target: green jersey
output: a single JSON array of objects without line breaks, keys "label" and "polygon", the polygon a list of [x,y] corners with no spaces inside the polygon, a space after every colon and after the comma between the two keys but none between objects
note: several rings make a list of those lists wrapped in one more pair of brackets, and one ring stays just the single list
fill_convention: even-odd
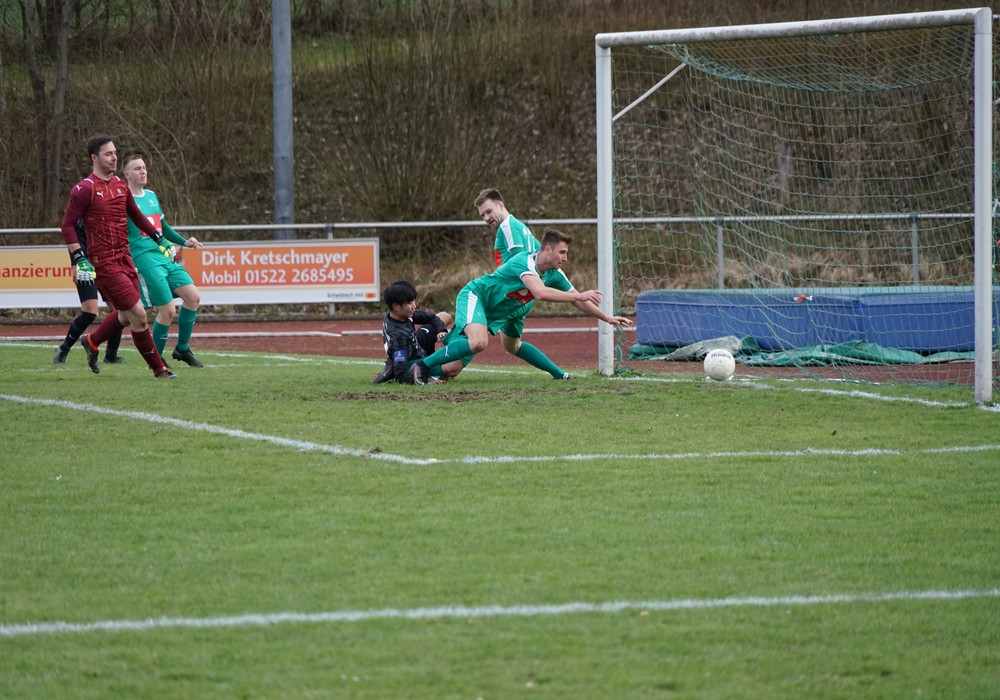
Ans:
[{"label": "green jersey", "polygon": [[498,227],[494,247],[495,261],[498,268],[516,255],[523,252],[533,253],[540,249],[540,244],[527,226],[511,215],[506,218]]},{"label": "green jersey", "polygon": [[[187,241],[172,229],[166,222],[157,196],[152,190],[145,189],[142,195],[133,195],[134,199],[140,210],[150,221],[156,229],[162,233],[167,240],[178,245],[184,245]],[[129,219],[128,224],[129,248],[134,261],[138,260],[143,253],[154,253],[162,260],[162,255],[156,243],[145,234]]]},{"label": "green jersey", "polygon": [[[545,286],[563,291],[571,291],[573,287],[564,273],[559,268],[553,268],[540,273],[537,268],[537,251],[532,253],[519,253],[491,273],[476,279],[467,284],[463,291],[467,290],[478,299],[487,320],[487,326],[493,331],[499,329],[509,317],[517,316],[525,306],[535,299],[523,283],[522,276],[533,275],[539,277]],[[457,315],[461,315],[462,309],[457,309]]]}]

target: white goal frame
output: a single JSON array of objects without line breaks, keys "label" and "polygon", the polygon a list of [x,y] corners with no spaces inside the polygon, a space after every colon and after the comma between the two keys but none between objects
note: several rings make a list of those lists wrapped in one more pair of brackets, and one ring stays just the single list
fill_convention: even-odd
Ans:
[{"label": "white goal frame", "polygon": [[[973,74],[974,94],[974,310],[975,324],[974,347],[974,390],[976,403],[992,402],[992,198],[993,130],[992,119],[993,47],[992,10],[987,7],[961,10],[752,25],[599,34],[595,36],[596,72],[598,286],[603,294],[601,308],[608,314],[615,314],[615,281],[613,251],[613,199],[612,126],[615,119],[633,106],[627,106],[618,116],[612,113],[612,49],[617,46],[687,43],[743,38],[789,37],[835,33],[849,33],[968,24],[973,25],[975,38]],[[615,363],[614,329],[606,324],[598,324],[598,371],[604,375],[612,375]],[[644,99],[657,88],[659,83],[639,99]]]}]

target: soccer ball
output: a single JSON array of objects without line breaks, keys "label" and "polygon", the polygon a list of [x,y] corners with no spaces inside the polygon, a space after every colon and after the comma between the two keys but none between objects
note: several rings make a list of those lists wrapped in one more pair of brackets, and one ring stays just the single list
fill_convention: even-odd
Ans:
[{"label": "soccer ball", "polygon": [[724,381],[728,379],[733,375],[735,368],[735,361],[733,355],[727,350],[719,348],[709,351],[705,357],[703,365],[705,373],[713,380],[718,381]]}]

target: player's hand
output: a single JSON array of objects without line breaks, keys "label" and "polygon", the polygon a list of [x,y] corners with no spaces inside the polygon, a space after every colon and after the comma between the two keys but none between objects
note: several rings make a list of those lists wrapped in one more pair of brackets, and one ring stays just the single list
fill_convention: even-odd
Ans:
[{"label": "player's hand", "polygon": [[195,248],[202,248],[203,244],[194,237],[190,237],[185,244],[186,247]]},{"label": "player's hand", "polygon": [[166,242],[162,234],[158,237],[153,239],[157,245],[159,250],[163,255],[166,259],[171,259],[172,253],[170,246]]},{"label": "player's hand", "polygon": [[627,317],[617,316],[613,316],[607,321],[613,325],[625,327],[629,327],[633,326],[633,321]]},{"label": "player's hand", "polygon": [[78,248],[70,253],[71,261],[75,268],[75,280],[78,284],[87,285],[94,284],[97,276],[95,268],[86,257],[82,249]]},{"label": "player's hand", "polygon": [[600,305],[603,295],[599,290],[593,289],[585,292],[579,293],[578,301],[586,302],[590,302],[596,305]]}]

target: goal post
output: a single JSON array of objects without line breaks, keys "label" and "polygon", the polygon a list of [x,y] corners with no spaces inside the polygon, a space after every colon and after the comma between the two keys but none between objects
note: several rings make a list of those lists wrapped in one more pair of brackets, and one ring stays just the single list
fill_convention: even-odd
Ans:
[{"label": "goal post", "polygon": [[[994,168],[993,121],[1000,93],[994,84],[996,19],[988,7],[962,10],[753,25],[598,34],[595,39],[596,76],[598,281],[604,312],[637,315],[637,345],[677,347],[687,341],[708,341],[714,328],[744,336],[762,351],[748,361],[784,363],[812,376],[974,385],[976,402],[992,401],[993,357]],[[602,323],[598,336],[600,373],[608,375],[635,362],[622,334]],[[794,346],[814,341],[812,353]]]}]

